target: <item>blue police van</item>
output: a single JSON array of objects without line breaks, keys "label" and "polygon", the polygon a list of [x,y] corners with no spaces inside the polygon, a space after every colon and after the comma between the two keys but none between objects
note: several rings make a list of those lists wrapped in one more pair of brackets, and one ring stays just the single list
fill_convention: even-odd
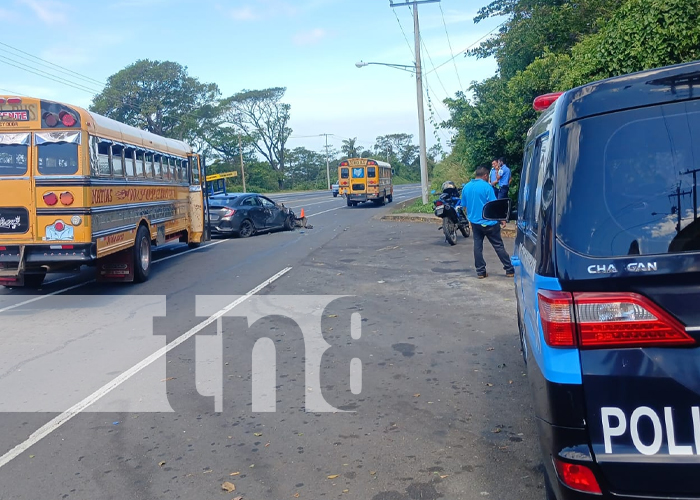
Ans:
[{"label": "blue police van", "polygon": [[[700,171],[700,61],[598,81],[566,92],[537,97],[533,105],[543,113],[528,133],[525,149],[517,214],[517,233],[512,260],[516,267],[515,286],[520,337],[532,392],[543,457],[547,499],[700,499],[700,226],[698,194]],[[508,200],[499,200],[484,207],[484,215],[499,221],[508,217]]]}]

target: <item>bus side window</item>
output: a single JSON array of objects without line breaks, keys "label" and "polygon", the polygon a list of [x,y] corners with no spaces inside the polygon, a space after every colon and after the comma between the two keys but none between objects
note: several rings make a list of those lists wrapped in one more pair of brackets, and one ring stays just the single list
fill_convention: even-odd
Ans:
[{"label": "bus side window", "polygon": [[171,181],[172,179],[172,172],[170,162],[170,158],[166,156],[162,156],[162,165],[163,179],[167,181]]},{"label": "bus side window", "polygon": [[197,157],[192,157],[191,165],[192,169],[192,184],[195,185],[200,185],[200,177],[199,162],[197,161]]},{"label": "bus side window", "polygon": [[163,159],[161,154],[155,153],[154,156],[154,174],[155,178],[160,179],[162,178],[163,171],[162,170],[161,160]]},{"label": "bus side window", "polygon": [[135,161],[134,159],[135,149],[130,147],[126,147],[124,151],[125,175],[129,177],[136,177],[135,166]]},{"label": "bus side window", "polygon": [[349,169],[347,168],[341,168],[341,178],[346,179],[349,177]]},{"label": "bus side window", "polygon": [[153,173],[153,165],[154,153],[150,151],[146,151],[145,154],[145,167],[146,177],[151,178],[153,178],[154,174]]},{"label": "bus side window", "polygon": [[183,182],[187,182],[189,184],[191,183],[191,179],[190,162],[187,160],[182,160],[183,178]]},{"label": "bus side window", "polygon": [[376,177],[376,167],[367,167],[367,176],[368,178],[372,178]]},{"label": "bus side window", "polygon": [[116,144],[112,144],[111,149],[111,160],[112,172],[114,177],[124,177],[124,167],[123,160],[124,146]]},{"label": "bus side window", "polygon": [[145,154],[145,150],[138,149],[136,152],[136,175],[141,178],[146,177],[145,162],[144,163]]}]

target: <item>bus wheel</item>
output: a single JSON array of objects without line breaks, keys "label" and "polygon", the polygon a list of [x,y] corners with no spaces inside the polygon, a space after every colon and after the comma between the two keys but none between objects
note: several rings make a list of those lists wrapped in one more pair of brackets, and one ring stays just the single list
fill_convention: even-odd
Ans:
[{"label": "bus wheel", "polygon": [[133,249],[134,257],[134,280],[137,282],[145,282],[149,277],[151,265],[151,239],[148,229],[142,225],[138,229]]},{"label": "bus wheel", "polygon": [[349,198],[350,197],[346,198],[346,203],[348,207],[351,207],[352,205],[352,203]]},{"label": "bus wheel", "polygon": [[188,244],[188,248],[193,249],[199,248],[201,246],[201,242],[189,242]]},{"label": "bus wheel", "polygon": [[44,271],[34,274],[24,274],[24,286],[27,288],[39,288],[42,284],[44,280],[46,275],[46,271]]}]

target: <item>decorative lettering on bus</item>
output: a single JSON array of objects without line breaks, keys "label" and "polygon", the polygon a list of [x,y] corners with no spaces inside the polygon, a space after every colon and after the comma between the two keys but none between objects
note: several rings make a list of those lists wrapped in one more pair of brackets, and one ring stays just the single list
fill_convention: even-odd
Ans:
[{"label": "decorative lettering on bus", "polygon": [[125,233],[119,233],[117,234],[109,235],[102,238],[106,246],[107,245],[111,245],[119,243],[125,241],[126,235]]},{"label": "decorative lettering on bus", "polygon": [[148,201],[154,201],[174,199],[176,196],[176,191],[174,187],[160,187],[156,188],[128,188],[118,190],[115,194],[117,200],[133,202]]},{"label": "decorative lettering on bus", "polygon": [[8,111],[4,110],[0,112],[0,120],[5,121],[13,122],[22,121],[29,121],[29,114],[27,110],[14,110]]},{"label": "decorative lettering on bus", "polygon": [[93,189],[92,194],[92,205],[110,203],[113,201],[112,196],[112,192],[111,188],[104,188],[100,189]]}]

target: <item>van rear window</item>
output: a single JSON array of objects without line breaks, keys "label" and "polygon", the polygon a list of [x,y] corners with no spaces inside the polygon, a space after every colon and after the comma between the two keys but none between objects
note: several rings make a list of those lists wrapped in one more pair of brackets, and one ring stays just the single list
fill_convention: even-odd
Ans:
[{"label": "van rear window", "polygon": [[563,126],[560,134],[557,174],[557,236],[566,246],[582,254],[599,257],[676,253],[700,250],[700,225],[698,199],[698,183],[700,179],[700,99],[618,112],[584,119]]}]

